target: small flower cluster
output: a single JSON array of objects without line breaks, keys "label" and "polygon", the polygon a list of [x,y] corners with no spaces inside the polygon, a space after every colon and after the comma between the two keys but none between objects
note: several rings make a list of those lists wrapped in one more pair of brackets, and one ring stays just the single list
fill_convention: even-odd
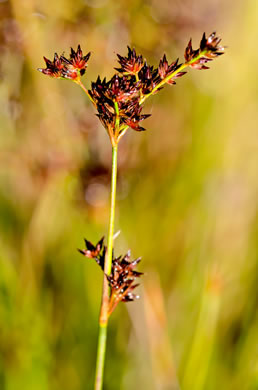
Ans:
[{"label": "small flower cluster", "polygon": [[188,62],[190,67],[201,70],[204,69],[210,69],[205,64],[210,61],[211,61],[218,56],[224,54],[224,47],[220,45],[221,39],[217,37],[214,31],[207,39],[205,33],[204,33],[200,43],[200,47],[196,50],[193,50],[192,45],[192,40],[190,39],[184,55],[186,62]]},{"label": "small flower cluster", "polygon": [[47,66],[46,69],[38,68],[39,71],[48,76],[56,78],[62,78],[69,79],[75,81],[85,74],[87,66],[87,64],[91,54],[90,52],[84,57],[80,46],[79,44],[76,52],[72,47],[71,50],[70,59],[68,59],[62,55],[60,58],[56,52],[54,56],[53,62],[45,57],[43,57]]},{"label": "small flower cluster", "polygon": [[107,83],[105,78],[102,82],[98,76],[97,82],[92,82],[92,88],[89,92],[96,105],[98,111],[97,115],[104,126],[107,130],[111,138],[116,132],[120,132],[123,126],[128,126],[137,131],[146,130],[138,124],[151,115],[146,114],[144,115],[141,114],[142,108],[139,101],[139,83],[137,83],[134,76],[128,75],[119,76],[116,74]]},{"label": "small flower cluster", "polygon": [[[129,127],[134,130],[141,131],[145,130],[139,123],[150,116],[150,114],[141,114],[143,102],[148,95],[153,94],[161,89],[160,85],[164,78],[176,72],[180,66],[177,60],[169,66],[165,54],[157,69],[148,65],[141,55],[137,57],[135,49],[128,48],[128,57],[123,57],[118,54],[118,61],[121,67],[115,69],[120,73],[115,75],[108,81],[102,80],[98,77],[97,81],[92,83],[92,88],[89,93],[96,105],[98,112],[98,116],[100,120],[109,133],[111,140],[117,140],[124,131],[125,127]],[[183,76],[187,72],[177,72],[174,76],[167,80],[168,84],[174,84],[174,78]]]},{"label": "small flower cluster", "polygon": [[144,61],[142,55],[138,56],[137,57],[135,49],[134,47],[132,51],[128,45],[128,56],[126,57],[122,57],[121,55],[117,54],[119,64],[121,65],[121,68],[116,68],[114,69],[121,73],[126,73],[136,75],[141,70],[144,65]]},{"label": "small flower cluster", "polygon": [[[144,274],[135,270],[135,268],[141,260],[141,257],[131,261],[130,259],[131,255],[129,250],[125,256],[114,257],[114,253],[112,260],[112,266],[110,275],[106,275],[110,287],[109,310],[109,316],[113,311],[114,309],[120,301],[125,302],[133,301],[140,297],[132,292],[139,284],[135,284],[135,279]],[[88,258],[93,258],[101,268],[104,272],[104,265],[107,248],[104,244],[104,236],[95,246],[89,241],[85,239],[86,249],[78,249],[81,254]]]},{"label": "small flower cluster", "polygon": [[159,76],[161,80],[165,79],[173,73],[175,73],[174,77],[168,79],[167,83],[170,84],[176,84],[175,79],[182,76],[187,73],[185,72],[176,72],[182,65],[183,64],[178,64],[179,59],[178,59],[175,61],[170,65],[169,66],[165,53],[163,57],[160,61],[158,69]]},{"label": "small flower cluster", "polygon": [[[220,55],[224,53],[224,47],[220,45],[221,38],[216,37],[215,31],[207,39],[204,32],[198,49],[194,50],[192,47],[192,41],[190,40],[184,54],[185,62],[180,64],[178,59],[169,64],[165,53],[160,61],[159,66],[156,68],[147,64],[142,55],[137,55],[135,49],[128,46],[128,55],[124,57],[117,53],[118,61],[120,67],[115,69],[117,72],[108,82],[105,77],[101,82],[100,76],[97,78],[96,82],[92,82],[91,89],[87,90],[80,84],[98,111],[97,115],[103,125],[108,132],[112,145],[116,145],[129,127],[134,130],[139,131],[146,130],[139,124],[151,115],[142,113],[142,107],[147,97],[156,93],[162,89],[165,84],[176,84],[175,79],[180,77],[187,73],[183,70],[188,66],[197,69],[209,69],[205,64]],[[41,72],[52,77],[69,79],[79,83],[80,77],[85,73],[90,55],[90,52],[84,57],[80,45],[78,45],[77,51],[71,50],[70,59],[66,59],[63,55],[59,57],[56,53],[53,62],[44,57],[47,66],[46,69],[37,69]]]}]

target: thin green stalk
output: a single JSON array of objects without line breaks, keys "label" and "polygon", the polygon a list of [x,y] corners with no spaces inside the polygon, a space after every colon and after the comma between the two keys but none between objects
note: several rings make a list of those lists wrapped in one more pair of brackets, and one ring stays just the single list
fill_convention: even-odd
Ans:
[{"label": "thin green stalk", "polygon": [[89,93],[89,92],[82,82],[81,81],[80,79],[76,80],[75,83],[79,85],[88,97],[95,107],[96,107],[96,103],[95,102]]},{"label": "thin green stalk", "polygon": [[[99,331],[98,344],[96,366],[96,373],[94,390],[102,390],[103,384],[103,379],[106,347],[107,331],[109,311],[109,287],[108,282],[105,275],[104,275],[101,307],[99,321]],[[108,275],[111,273],[112,262],[113,242],[114,231],[115,211],[116,190],[117,174],[117,144],[112,146],[112,166],[111,189],[110,218],[109,225],[108,241],[107,250],[104,267],[104,274]]]},{"label": "thin green stalk", "polygon": [[120,116],[118,103],[115,100],[114,104],[116,116],[115,123],[115,136],[117,137],[119,133],[120,123]]},{"label": "thin green stalk", "polygon": [[119,146],[116,145],[112,146],[112,167],[111,188],[111,198],[110,211],[109,232],[108,240],[107,253],[107,257],[105,261],[105,266],[104,270],[107,275],[111,274],[112,258],[113,245],[114,227],[115,209],[116,193],[117,171],[117,151],[118,147]]}]

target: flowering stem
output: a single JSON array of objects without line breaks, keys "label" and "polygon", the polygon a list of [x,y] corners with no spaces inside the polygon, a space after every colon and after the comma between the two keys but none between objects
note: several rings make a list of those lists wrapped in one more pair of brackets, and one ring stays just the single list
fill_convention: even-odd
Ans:
[{"label": "flowering stem", "polygon": [[99,333],[97,355],[96,366],[96,370],[95,385],[94,390],[101,390],[103,385],[103,378],[105,358],[106,347],[107,331],[109,312],[109,287],[107,279],[105,275],[110,275],[112,266],[113,240],[114,232],[115,210],[116,191],[117,173],[117,144],[112,146],[112,165],[111,188],[111,193],[110,214],[109,227],[108,240],[107,251],[105,259],[104,270],[104,276],[103,283],[102,298],[99,321]]}]

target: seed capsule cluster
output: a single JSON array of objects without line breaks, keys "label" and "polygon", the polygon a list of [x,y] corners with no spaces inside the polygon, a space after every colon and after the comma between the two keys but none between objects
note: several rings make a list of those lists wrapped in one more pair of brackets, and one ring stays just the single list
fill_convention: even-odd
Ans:
[{"label": "seed capsule cluster", "polygon": [[[140,123],[151,115],[142,113],[143,104],[148,96],[155,94],[163,88],[165,84],[175,85],[175,79],[181,77],[187,73],[182,70],[189,66],[198,70],[208,69],[206,64],[218,56],[224,54],[224,47],[220,45],[221,40],[214,31],[207,39],[204,32],[198,49],[193,50],[191,38],[184,53],[185,63],[179,63],[179,58],[169,64],[165,53],[162,57],[157,68],[148,64],[142,55],[137,55],[136,50],[129,47],[127,57],[117,54],[119,67],[114,69],[118,72],[109,80],[102,79],[98,76],[97,80],[91,83],[91,89],[87,90],[87,93],[97,110],[97,115],[102,124],[106,129],[111,141],[112,145],[117,144],[126,131],[128,127],[136,131],[142,131],[146,129]],[[59,56],[55,53],[53,62],[44,57],[46,64],[46,69],[39,68],[38,70],[44,74],[56,78],[62,78],[71,80],[80,83],[80,78],[85,74],[91,52],[84,56],[79,44],[77,50],[71,49],[69,60],[63,55]]]},{"label": "seed capsule cluster", "polygon": [[192,40],[190,39],[184,55],[186,62],[189,62],[189,66],[193,68],[201,70],[204,69],[210,69],[205,64],[212,60],[218,56],[224,54],[224,47],[220,45],[221,39],[217,37],[214,31],[207,39],[205,33],[204,33],[200,42],[200,46],[197,50],[193,50],[192,45]]},{"label": "seed capsule cluster", "polygon": [[[135,301],[134,300],[140,297],[132,292],[139,284],[135,283],[136,278],[140,278],[139,277],[144,274],[135,270],[135,269],[138,264],[141,260],[141,257],[134,260],[131,260],[131,254],[129,250],[124,256],[115,257],[113,252],[112,266],[110,275],[106,275],[110,287],[109,314],[111,314],[116,306],[120,301],[125,302]],[[89,241],[85,239],[86,249],[79,249],[79,252],[85,256],[85,257],[94,259],[104,272],[104,265],[105,257],[107,249],[104,243],[104,237],[99,240],[99,241],[95,246]]]}]

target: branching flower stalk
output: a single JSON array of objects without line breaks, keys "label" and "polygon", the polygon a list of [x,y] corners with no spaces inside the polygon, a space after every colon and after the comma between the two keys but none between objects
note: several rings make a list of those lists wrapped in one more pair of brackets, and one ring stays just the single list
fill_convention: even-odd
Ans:
[{"label": "branching flower stalk", "polygon": [[157,68],[148,65],[142,55],[137,55],[135,49],[128,48],[128,55],[124,57],[117,53],[119,67],[114,75],[108,82],[105,77],[101,82],[99,75],[96,81],[91,83],[91,89],[87,89],[80,79],[86,72],[91,52],[84,56],[79,44],[76,52],[73,48],[68,59],[61,54],[60,58],[56,52],[52,61],[44,57],[46,69],[38,68],[40,72],[51,77],[70,80],[80,86],[96,109],[98,118],[106,130],[112,144],[112,166],[110,216],[107,247],[104,243],[104,236],[95,246],[85,238],[86,248],[78,251],[86,257],[94,259],[104,272],[101,306],[99,320],[99,334],[97,355],[95,385],[94,389],[99,390],[103,389],[103,380],[108,322],[110,316],[119,302],[126,302],[133,301],[139,297],[132,292],[139,285],[135,282],[143,273],[134,270],[142,258],[131,260],[130,250],[123,256],[115,257],[113,246],[116,194],[118,144],[129,128],[138,131],[145,131],[139,123],[148,118],[150,114],[142,114],[143,105],[147,99],[158,92],[167,84],[171,85],[176,84],[174,80],[186,74],[185,68],[190,67],[201,70],[208,69],[207,63],[224,53],[224,47],[219,44],[221,40],[215,32],[206,37],[204,32],[198,49],[193,50],[191,38],[184,52],[185,63],[179,64],[179,59],[169,64],[165,54],[161,59]]}]

